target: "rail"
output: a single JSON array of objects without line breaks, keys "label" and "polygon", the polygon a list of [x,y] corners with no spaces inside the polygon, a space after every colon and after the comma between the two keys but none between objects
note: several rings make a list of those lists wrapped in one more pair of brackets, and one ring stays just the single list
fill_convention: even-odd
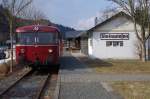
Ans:
[{"label": "rail", "polygon": [[31,69],[29,71],[25,73],[22,77],[15,81],[12,85],[8,86],[5,90],[0,93],[0,97],[1,97],[11,89],[18,83],[25,77],[34,71]]},{"label": "rail", "polygon": [[50,78],[51,74],[48,74],[45,81],[44,82],[43,86],[41,87],[39,92],[38,92],[36,97],[34,98],[36,99],[40,99],[43,92]]}]

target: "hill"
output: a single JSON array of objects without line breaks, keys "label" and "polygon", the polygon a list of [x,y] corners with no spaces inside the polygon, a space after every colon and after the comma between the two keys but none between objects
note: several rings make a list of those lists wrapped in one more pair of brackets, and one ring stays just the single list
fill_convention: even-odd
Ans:
[{"label": "hill", "polygon": [[[51,25],[57,27],[59,29],[63,36],[64,39],[65,37],[65,33],[69,31],[76,31],[75,29],[65,26],[64,26],[60,24],[56,24],[52,22],[51,21],[46,19],[36,20],[37,21],[30,19],[24,19],[16,17],[15,19],[14,30],[16,29],[15,28],[28,25],[33,25],[38,23],[44,25]],[[4,14],[4,10],[5,11],[3,7],[0,5],[0,41],[1,43],[4,39],[1,38],[9,39],[9,25],[7,19]],[[4,35],[5,35],[5,37],[1,37]],[[15,33],[15,31],[13,32]]]},{"label": "hill", "polygon": [[61,25],[59,24],[51,23],[51,25],[57,27],[59,29],[63,36],[64,39],[65,37],[65,33],[71,31],[77,31],[75,29]]},{"label": "hill", "polygon": [[[74,29],[69,27],[59,24],[52,23],[51,21],[44,19],[40,19],[42,20],[38,20],[38,23],[43,25],[53,26],[57,27],[60,31],[62,34],[64,39],[64,37],[66,32],[71,31],[77,31]],[[17,18],[16,27],[16,28],[22,26],[30,25],[37,24],[37,22],[33,21],[35,20],[25,19]]]}]

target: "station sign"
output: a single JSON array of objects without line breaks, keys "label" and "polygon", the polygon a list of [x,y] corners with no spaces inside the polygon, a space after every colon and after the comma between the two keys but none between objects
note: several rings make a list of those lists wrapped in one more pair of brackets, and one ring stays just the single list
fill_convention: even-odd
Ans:
[{"label": "station sign", "polygon": [[129,40],[129,33],[101,33],[100,35],[100,39],[103,40]]}]

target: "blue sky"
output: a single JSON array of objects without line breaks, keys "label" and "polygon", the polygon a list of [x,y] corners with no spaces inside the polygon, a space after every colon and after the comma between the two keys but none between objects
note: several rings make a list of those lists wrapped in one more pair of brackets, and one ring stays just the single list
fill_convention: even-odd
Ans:
[{"label": "blue sky", "polygon": [[[89,24],[90,26],[90,20],[91,22],[96,15],[97,14],[102,11],[108,7],[112,6],[112,2],[108,2],[107,0],[35,0],[34,5],[39,9],[43,11],[48,18],[49,19],[53,22],[67,26],[69,26],[78,29],[85,29],[89,28],[88,25]],[[81,26],[84,25],[86,25],[85,26]],[[87,25],[87,28],[86,26]]]}]

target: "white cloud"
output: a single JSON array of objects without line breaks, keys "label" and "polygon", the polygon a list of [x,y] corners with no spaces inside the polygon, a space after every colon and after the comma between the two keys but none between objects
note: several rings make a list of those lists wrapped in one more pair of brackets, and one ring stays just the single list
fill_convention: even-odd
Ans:
[{"label": "white cloud", "polygon": [[105,18],[102,17],[104,13],[105,12],[100,11],[102,12],[97,12],[96,15],[86,19],[82,19],[77,22],[76,26],[75,27],[74,25],[75,29],[82,30],[87,30],[95,26],[95,20],[96,16],[98,19],[98,23],[99,23]]},{"label": "white cloud", "polygon": [[94,21],[95,17],[93,17],[86,19],[82,19],[78,21],[75,27],[76,29],[81,30],[86,30],[92,28],[94,25]]},{"label": "white cloud", "polygon": [[96,15],[86,19],[82,19],[78,21],[74,27],[76,28],[74,29],[83,30],[87,30],[93,27],[94,27],[95,23],[95,19],[97,16],[98,20],[98,23],[100,23],[108,18],[109,18],[115,14],[123,10],[119,8],[115,8],[117,9],[111,11],[111,10],[105,13],[105,10],[100,12],[97,12]]}]

